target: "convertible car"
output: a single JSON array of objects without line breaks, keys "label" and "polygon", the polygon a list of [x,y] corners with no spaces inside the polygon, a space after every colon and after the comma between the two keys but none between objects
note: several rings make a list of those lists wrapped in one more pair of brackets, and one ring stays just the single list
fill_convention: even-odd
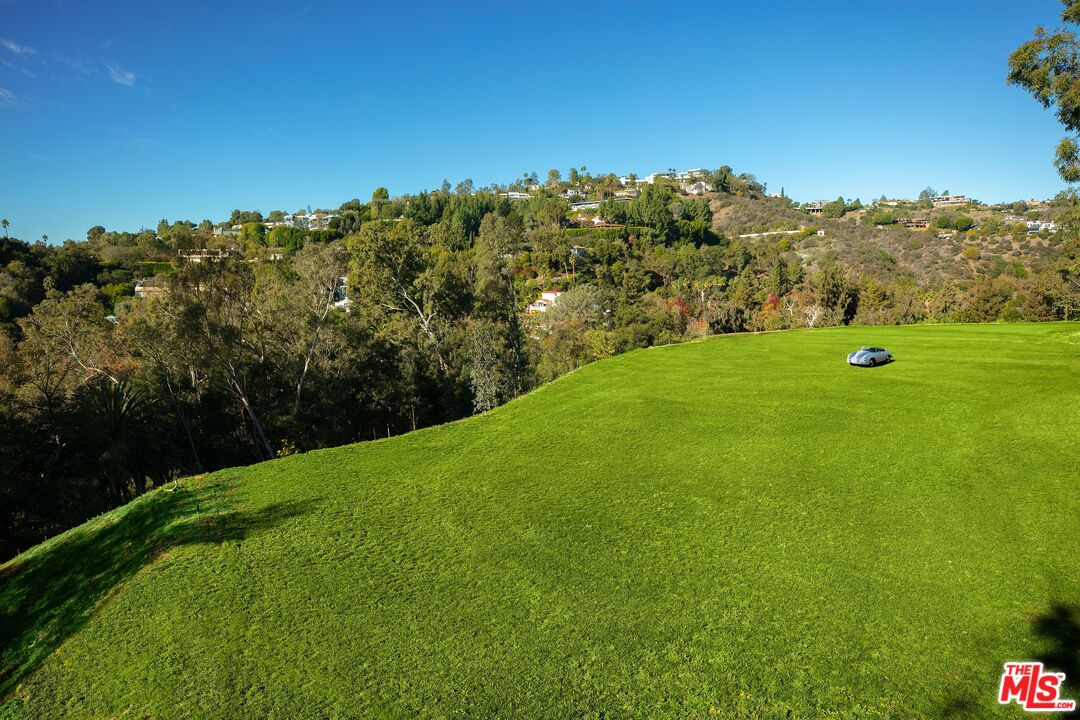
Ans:
[{"label": "convertible car", "polygon": [[878,347],[864,347],[852,352],[847,356],[847,360],[850,365],[869,367],[890,362],[893,359],[891,354],[886,349]]}]

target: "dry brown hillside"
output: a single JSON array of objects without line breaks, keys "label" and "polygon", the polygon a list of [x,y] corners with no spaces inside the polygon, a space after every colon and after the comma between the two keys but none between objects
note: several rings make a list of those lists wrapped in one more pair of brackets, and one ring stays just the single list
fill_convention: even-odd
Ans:
[{"label": "dry brown hillside", "polygon": [[[866,210],[849,213],[839,220],[813,216],[780,198],[750,198],[716,195],[710,198],[714,216],[714,229],[731,239],[750,234],[798,230],[825,230],[823,238],[815,233],[779,234],[740,238],[746,244],[776,243],[814,264],[831,255],[854,271],[883,278],[911,277],[922,283],[932,283],[946,279],[969,280],[979,271],[1018,272],[1021,267],[1027,270],[1044,264],[1057,250],[1058,235],[1044,233],[1029,235],[1012,220],[1016,217],[1005,209],[923,210],[895,210],[895,216],[928,218],[932,224],[939,216],[963,214],[975,220],[977,226],[966,232],[939,229],[909,230],[898,224],[876,227],[871,221],[872,211]],[[1037,212],[1039,219],[1052,219],[1055,210],[1047,208]]]}]

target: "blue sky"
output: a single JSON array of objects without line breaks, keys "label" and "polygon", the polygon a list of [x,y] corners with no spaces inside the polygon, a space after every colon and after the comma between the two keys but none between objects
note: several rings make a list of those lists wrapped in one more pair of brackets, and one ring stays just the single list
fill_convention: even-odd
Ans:
[{"label": "blue sky", "polygon": [[1004,84],[1007,55],[1040,24],[1057,25],[1061,5],[1054,0],[884,3],[730,2],[470,3],[214,2],[0,0],[0,214],[11,221],[11,234],[28,240],[82,238],[90,225],[134,230],[162,219],[222,220],[235,208],[263,210],[332,207],[384,184],[394,194],[414,192],[470,177],[479,185],[509,181],[526,171],[586,165],[591,171],[637,172],[727,164],[799,199],[914,195],[926,185],[991,201],[1051,196],[1063,187],[1050,163],[1062,130],[1027,94]]}]

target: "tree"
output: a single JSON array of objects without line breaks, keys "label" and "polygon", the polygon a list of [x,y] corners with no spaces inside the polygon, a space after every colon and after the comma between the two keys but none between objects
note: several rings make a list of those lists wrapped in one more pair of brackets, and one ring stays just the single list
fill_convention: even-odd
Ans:
[{"label": "tree", "polygon": [[107,338],[112,330],[111,324],[105,320],[105,311],[98,297],[97,288],[89,284],[81,285],[68,293],[62,293],[50,284],[44,301],[38,304],[30,315],[19,320],[24,338],[19,348],[24,357],[43,372],[41,389],[44,395],[51,393],[45,388],[77,387],[95,380],[106,380],[115,384],[120,382],[117,359]]},{"label": "tree", "polygon": [[[492,327],[474,327],[473,350],[484,344],[489,348],[486,361],[503,358],[504,389],[512,396],[524,390],[526,369],[524,346],[525,339],[520,320],[520,303],[515,287],[509,261],[519,246],[524,231],[517,216],[505,217],[490,213],[483,218],[477,239],[474,260],[474,298],[475,314],[492,322]],[[490,349],[496,339],[502,344],[499,348]]]},{"label": "tree", "polygon": [[843,197],[839,196],[834,202],[826,203],[823,209],[823,216],[831,218],[840,218],[846,213],[847,207]]},{"label": "tree", "polygon": [[653,184],[646,187],[641,194],[631,205],[629,220],[637,224],[652,228],[667,242],[675,238],[675,225],[674,218],[669,208],[670,203],[674,197],[672,189],[665,185],[659,185]]},{"label": "tree", "polygon": [[4,230],[5,238],[8,237],[8,229],[10,224],[7,218],[3,218],[5,219],[0,220],[0,224]]},{"label": "tree", "polygon": [[262,223],[256,222],[249,222],[243,224],[241,228],[241,238],[246,248],[252,248],[265,245],[266,231],[266,227]]},{"label": "tree", "polygon": [[341,336],[334,331],[333,317],[336,296],[347,267],[347,253],[344,243],[308,244],[294,255],[291,272],[285,273],[271,267],[259,281],[256,306],[275,361],[287,376],[293,392],[292,412],[294,416],[300,412],[305,384],[312,370],[329,362],[341,348]]},{"label": "tree", "polygon": [[[1080,131],[1080,93],[1075,89],[1080,82],[1080,44],[1073,30],[1064,28],[1051,31],[1038,27],[1033,39],[1024,43],[1013,52],[1008,61],[1009,67],[1007,82],[1025,88],[1046,108],[1054,108],[1059,121],[1072,136],[1066,136],[1057,147],[1054,164],[1061,177],[1068,183],[1080,182],[1080,148],[1077,135]],[[1080,25],[1080,0],[1063,0],[1062,20],[1068,25]]]},{"label": "tree", "polygon": [[256,313],[254,291],[254,271],[251,264],[241,260],[225,259],[218,262],[188,263],[170,278],[169,295],[176,303],[177,315],[175,320],[184,338],[184,345],[197,354],[197,361],[237,402],[242,413],[249,421],[259,457],[269,459],[275,456],[253,393],[264,381],[262,366],[266,353]]},{"label": "tree", "polygon": [[123,341],[142,362],[146,372],[144,380],[163,388],[186,438],[191,454],[190,468],[195,472],[202,472],[204,467],[193,431],[189,408],[197,406],[209,383],[209,368],[201,361],[203,348],[200,339],[183,332],[184,327],[180,320],[187,311],[174,293],[163,297],[151,298],[126,306],[120,314],[118,328]]},{"label": "tree", "polygon": [[547,184],[550,187],[555,187],[560,184],[561,180],[561,172],[557,169],[551,169],[548,171]]},{"label": "tree", "polygon": [[389,201],[389,193],[387,188],[383,187],[377,187],[373,192],[371,197],[372,201]]},{"label": "tree", "polygon": [[168,430],[160,420],[160,412],[141,390],[128,388],[124,383],[107,383],[94,386],[86,405],[84,425],[87,432],[78,439],[89,461],[91,471],[96,475],[113,504],[118,505],[146,491],[148,483],[162,484],[170,475],[172,449],[168,437]]},{"label": "tree", "polygon": [[449,372],[450,366],[441,348],[441,340],[436,321],[440,312],[435,291],[427,271],[429,267],[428,240],[421,228],[409,219],[398,223],[369,223],[364,225],[357,236],[349,240],[349,249],[353,257],[349,276],[355,278],[354,286],[365,288],[360,300],[366,304],[382,311],[413,318],[418,324],[441,372]]},{"label": "tree", "polygon": [[849,279],[846,272],[836,264],[831,262],[823,265],[813,279],[812,286],[814,295],[821,306],[837,313],[841,322],[846,323],[851,321],[857,310],[859,295],[858,289]]}]

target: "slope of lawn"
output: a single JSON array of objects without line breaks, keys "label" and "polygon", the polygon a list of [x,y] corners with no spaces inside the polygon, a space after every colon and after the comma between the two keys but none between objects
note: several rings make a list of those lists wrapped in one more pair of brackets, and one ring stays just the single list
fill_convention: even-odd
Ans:
[{"label": "slope of lawn", "polygon": [[[596,363],[487,415],[378,442],[321,451],[187,481],[174,493],[158,491],[0,565],[0,718],[686,717],[799,718],[1020,717],[1019,709],[995,704],[1002,661],[1040,658],[1071,675],[1067,698],[1080,692],[1080,324],[837,328],[726,337],[635,352]],[[891,365],[866,370],[847,367],[844,354],[863,344],[882,344],[898,357]]]}]

